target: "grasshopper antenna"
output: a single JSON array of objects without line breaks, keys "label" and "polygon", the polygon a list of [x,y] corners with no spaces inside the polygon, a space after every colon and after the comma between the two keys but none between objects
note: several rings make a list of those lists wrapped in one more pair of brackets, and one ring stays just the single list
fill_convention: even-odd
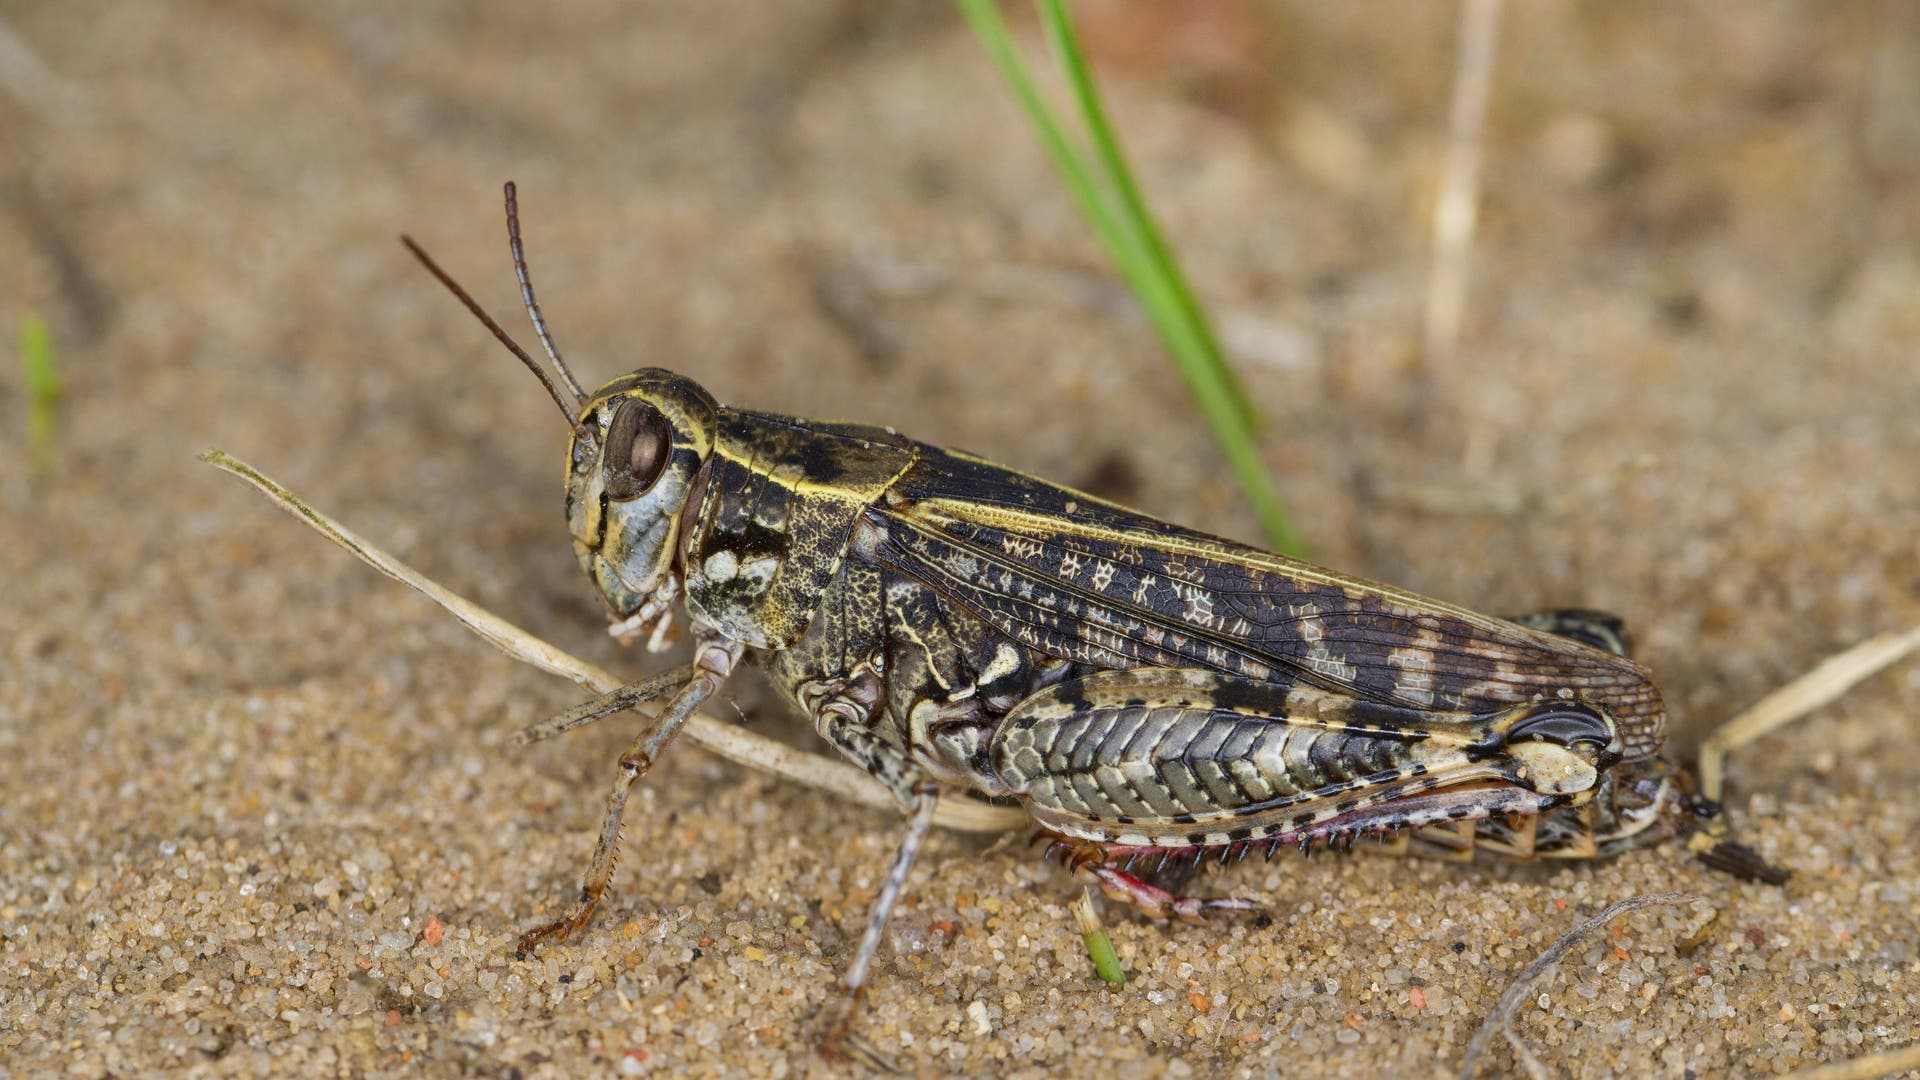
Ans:
[{"label": "grasshopper antenna", "polygon": [[435,277],[465,305],[471,313],[540,380],[571,427],[578,431],[582,431],[582,423],[566,403],[550,378],[533,359],[479,304],[472,296],[457,283],[409,236],[403,234],[400,238],[402,243],[425,267]]},{"label": "grasshopper antenna", "polygon": [[577,402],[585,403],[587,395],[562,358],[551,337],[536,298],[525,259],[517,206],[517,189],[514,182],[508,180],[504,186],[505,209],[512,260],[526,309],[539,340],[564,382],[573,394]]}]

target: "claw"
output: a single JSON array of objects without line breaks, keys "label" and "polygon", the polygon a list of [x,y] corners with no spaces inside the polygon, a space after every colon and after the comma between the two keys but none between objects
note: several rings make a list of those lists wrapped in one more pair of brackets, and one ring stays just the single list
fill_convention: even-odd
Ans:
[{"label": "claw", "polygon": [[584,923],[585,919],[575,919],[570,917],[550,923],[527,932],[520,937],[516,946],[516,959],[526,960],[541,943],[549,939],[564,943]]},{"label": "claw", "polygon": [[564,942],[585,925],[597,907],[600,895],[584,889],[573,912],[563,918],[528,931],[519,938],[516,947],[516,959],[526,960],[541,943],[549,939]]},{"label": "claw", "polygon": [[863,993],[857,990],[828,1007],[834,1014],[827,1025],[827,1033],[815,1047],[816,1052],[822,1060],[837,1065],[857,1062],[876,1072],[888,1075],[899,1075],[902,1071],[871,1042],[853,1031],[853,1022],[861,1010]]}]

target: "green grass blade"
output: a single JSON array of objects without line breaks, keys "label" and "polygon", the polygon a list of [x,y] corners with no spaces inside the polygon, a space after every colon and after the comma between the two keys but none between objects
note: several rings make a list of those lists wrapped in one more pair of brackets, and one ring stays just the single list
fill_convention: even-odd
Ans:
[{"label": "green grass blade", "polygon": [[1196,355],[1226,387],[1231,400],[1249,429],[1258,430],[1260,420],[1235,371],[1227,364],[1203,309],[1193,294],[1185,276],[1144,201],[1107,116],[1091,72],[1061,0],[1040,0],[1039,5],[1050,46],[1067,76],[1091,142],[1106,177],[1120,203],[1122,216],[1136,232],[1147,256],[1168,287],[1182,319],[1196,328]]},{"label": "green grass blade", "polygon": [[44,319],[37,315],[27,315],[18,331],[18,349],[27,395],[29,447],[37,469],[43,474],[51,470],[58,431],[59,405],[64,392],[64,381],[60,374],[50,332]]},{"label": "green grass blade", "polygon": [[1099,978],[1110,986],[1119,987],[1125,985],[1127,978],[1108,935],[1094,909],[1090,887],[1083,886],[1080,896],[1072,902],[1071,908],[1089,957]]},{"label": "green grass blade", "polygon": [[1070,192],[1158,331],[1207,421],[1269,540],[1277,550],[1298,556],[1304,551],[1264,470],[1254,439],[1256,413],[1217,342],[1200,306],[1152,219],[1126,164],[1060,0],[1041,0],[1042,17],[1057,55],[1066,71],[1093,147],[1092,155],[1083,155],[1039,92],[993,0],[955,0],[1013,92]]},{"label": "green grass blade", "polygon": [[1046,152],[1064,178],[1074,200],[1090,220],[1101,239],[1110,244],[1125,231],[1097,187],[1093,176],[1046,104],[1018,52],[1010,32],[992,0],[957,0],[957,3],[1034,126]]}]

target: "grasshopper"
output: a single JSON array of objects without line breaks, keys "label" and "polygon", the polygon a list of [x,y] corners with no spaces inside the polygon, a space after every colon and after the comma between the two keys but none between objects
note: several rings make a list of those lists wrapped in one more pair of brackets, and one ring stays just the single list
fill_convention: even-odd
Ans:
[{"label": "grasshopper", "polygon": [[961,451],[921,443],[887,428],[816,421],[722,405],[692,379],[658,367],[636,370],[587,393],[553,346],[527,271],[513,184],[505,195],[510,252],[530,321],[569,395],[414,242],[404,243],[543,383],[571,429],[566,475],[566,529],[618,637],[663,649],[682,610],[692,637],[692,663],[601,696],[529,730],[537,738],[662,700],[622,756],[584,882],[568,914],[521,937],[520,953],[582,931],[608,888],[626,799],[692,714],[750,660],[831,745],[890,790],[908,821],[843,983],[856,1002],[893,907],[943,797],[976,796],[1024,807],[1055,852],[1112,896],[1153,916],[1197,920],[1250,902],[1179,894],[1198,862],[1375,841],[1387,850],[1457,859],[1593,859],[1700,830],[1718,810],[1663,753],[1669,718],[1660,693],[1614,616],[1580,609],[1501,619],[1175,525]]}]

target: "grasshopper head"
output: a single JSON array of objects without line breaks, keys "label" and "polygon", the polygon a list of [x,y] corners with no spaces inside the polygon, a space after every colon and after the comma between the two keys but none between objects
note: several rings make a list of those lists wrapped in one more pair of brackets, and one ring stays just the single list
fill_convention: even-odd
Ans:
[{"label": "grasshopper head", "polygon": [[713,446],[717,404],[698,384],[663,369],[645,368],[614,380],[589,397],[561,357],[541,314],[524,256],[515,185],[507,181],[503,190],[510,250],[526,309],[540,342],[579,409],[576,413],[546,370],[412,239],[402,235],[401,241],[542,384],[573,430],[567,474],[567,519],[578,560],[599,589],[616,620],[611,631],[623,639],[650,630],[649,649],[665,648],[672,606],[681,588],[674,564],[680,513]]},{"label": "grasshopper head", "polygon": [[649,648],[661,647],[681,581],[674,565],[680,519],[698,473],[712,449],[717,405],[705,391],[686,377],[650,367],[616,379],[595,392],[584,404],[570,445],[567,482],[567,521],[577,558],[616,618],[613,632],[622,638],[650,632]]}]

